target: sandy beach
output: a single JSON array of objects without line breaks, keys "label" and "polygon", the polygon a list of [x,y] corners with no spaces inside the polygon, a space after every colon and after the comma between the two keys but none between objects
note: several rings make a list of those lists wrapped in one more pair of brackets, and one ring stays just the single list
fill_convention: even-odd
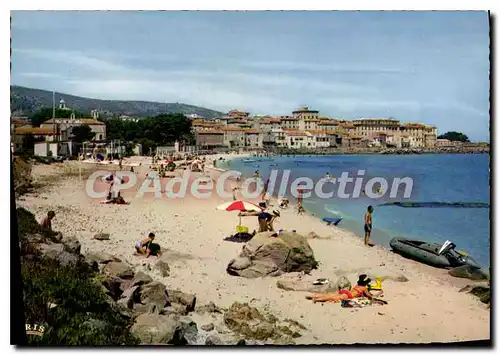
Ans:
[{"label": "sandy beach", "polygon": [[[381,247],[365,247],[361,239],[348,231],[322,223],[318,218],[308,215],[297,215],[295,205],[281,211],[281,217],[275,221],[275,229],[295,230],[304,236],[313,231],[322,238],[308,239],[320,266],[309,275],[292,273],[278,277],[247,279],[228,275],[226,271],[227,264],[241,252],[242,244],[222,240],[233,233],[238,222],[237,212],[226,212],[215,209],[218,204],[231,200],[215,196],[205,199],[191,197],[168,199],[164,196],[158,200],[150,192],[142,197],[137,196],[138,185],[121,193],[129,205],[107,205],[99,203],[104,199],[92,199],[86,194],[85,179],[80,180],[78,174],[62,178],[60,164],[33,166],[34,180],[53,180],[51,185],[34,194],[22,196],[16,206],[30,209],[40,221],[49,209],[57,212],[52,227],[67,236],[76,236],[82,244],[82,251],[107,251],[126,261],[170,287],[196,294],[200,305],[211,301],[222,307],[229,307],[234,301],[247,302],[260,309],[268,310],[279,317],[297,320],[307,328],[302,337],[295,340],[299,344],[374,343],[414,343],[449,342],[490,339],[490,310],[475,297],[467,293],[458,293],[462,287],[474,282],[449,276],[446,271],[432,268],[403,258]],[[382,283],[388,305],[353,309],[342,308],[338,303],[314,304],[304,297],[309,293],[283,290],[277,287],[277,280],[317,279],[325,276],[334,282],[339,275],[346,275],[354,284],[357,275],[367,272],[385,275],[404,275],[409,281],[402,282],[389,278]],[[148,263],[154,262],[154,257],[147,259],[133,255],[135,242],[151,232],[155,232],[157,241],[163,247],[187,256],[170,261],[171,275],[165,278],[148,269]],[[145,180],[151,158],[132,157],[126,161],[143,164],[135,169],[139,183]],[[242,222],[252,230],[257,228],[257,218],[245,217]],[[101,241],[92,239],[93,235],[101,232],[110,233],[110,240]],[[207,167],[207,174],[214,180],[223,171]],[[105,191],[106,183],[96,181],[96,190]],[[78,162],[65,162],[77,170]],[[95,168],[88,164],[83,167],[84,172]],[[237,183],[229,182],[228,190]],[[194,179],[202,173],[192,173]]]}]

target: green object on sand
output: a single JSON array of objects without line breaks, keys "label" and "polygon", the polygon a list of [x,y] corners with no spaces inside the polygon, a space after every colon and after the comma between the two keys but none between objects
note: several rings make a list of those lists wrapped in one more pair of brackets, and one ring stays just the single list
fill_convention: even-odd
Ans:
[{"label": "green object on sand", "polygon": [[150,243],[149,247],[150,251],[150,255],[157,255],[160,251],[161,248],[159,244],[154,243]]},{"label": "green object on sand", "polygon": [[480,268],[480,266],[471,256],[464,256],[458,253],[454,250],[447,250],[441,253],[439,253],[442,247],[442,244],[430,243],[424,241],[399,238],[395,237],[390,241],[390,245],[393,251],[403,256],[423,263],[429,265],[440,268],[453,268],[465,265],[469,265],[476,268]]}]

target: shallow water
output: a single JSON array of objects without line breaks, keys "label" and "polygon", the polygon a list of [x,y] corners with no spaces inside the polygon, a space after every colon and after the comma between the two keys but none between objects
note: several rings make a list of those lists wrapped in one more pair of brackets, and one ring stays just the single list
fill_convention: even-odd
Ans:
[{"label": "shallow water", "polygon": [[[243,176],[251,176],[254,171],[258,169],[263,179],[267,178],[273,169],[278,171],[274,193],[278,193],[283,170],[290,170],[290,177],[285,194],[289,196],[291,183],[296,177],[308,177],[316,181],[324,177],[329,172],[334,178],[339,178],[343,172],[354,178],[363,178],[360,196],[356,198],[340,198],[337,192],[330,198],[320,198],[314,195],[303,200],[306,211],[319,217],[344,217],[343,221],[339,225],[361,236],[363,232],[363,216],[368,205],[374,205],[372,238],[376,244],[388,245],[391,237],[400,236],[442,243],[446,240],[452,240],[458,248],[466,251],[485,266],[490,264],[490,208],[455,208],[451,207],[431,208],[404,208],[397,206],[376,206],[384,203],[394,201],[437,202],[477,202],[490,203],[489,155],[410,155],[406,156],[372,155],[347,156],[315,156],[279,157],[269,160],[254,162],[245,162],[241,160],[233,160],[226,168],[243,172]],[[375,199],[367,197],[363,192],[365,184],[373,177],[382,177],[389,182],[387,188],[380,190],[381,197]],[[409,177],[413,180],[413,189],[408,199],[404,197],[404,185],[398,190],[393,190],[398,193],[393,199],[390,196],[393,179]],[[338,185],[324,184],[324,192],[337,191]],[[354,181],[344,190],[353,196]],[[359,170],[365,170],[364,175],[360,174]]]}]

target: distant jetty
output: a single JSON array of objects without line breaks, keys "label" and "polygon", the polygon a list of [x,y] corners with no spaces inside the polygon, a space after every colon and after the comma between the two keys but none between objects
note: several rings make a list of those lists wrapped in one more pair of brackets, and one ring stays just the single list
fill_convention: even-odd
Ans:
[{"label": "distant jetty", "polygon": [[301,149],[277,149],[274,154],[283,155],[349,155],[362,154],[385,155],[407,155],[430,154],[489,154],[490,150],[489,146],[481,145],[461,145],[463,146],[449,147],[421,148],[377,148],[373,147],[369,148],[359,147],[331,148],[311,150]]}]

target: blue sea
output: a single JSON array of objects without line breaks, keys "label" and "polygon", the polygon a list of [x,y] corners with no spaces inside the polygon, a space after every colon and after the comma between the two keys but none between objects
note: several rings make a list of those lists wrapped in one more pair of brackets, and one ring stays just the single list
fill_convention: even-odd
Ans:
[{"label": "blue sea", "polygon": [[[466,251],[485,267],[490,264],[490,208],[404,208],[396,206],[376,206],[383,203],[393,201],[438,202],[477,202],[490,203],[489,155],[393,155],[301,156],[239,159],[226,163],[223,167],[241,172],[245,176],[250,177],[255,170],[259,170],[261,177],[266,180],[272,170],[277,170],[278,176],[274,194],[278,193],[283,170],[291,170],[286,196],[290,196],[291,181],[298,177],[308,177],[316,181],[324,177],[328,173],[337,178],[345,171],[353,178],[363,178],[364,184],[372,177],[383,177],[390,183],[385,195],[381,189],[382,198],[372,199],[363,194],[358,198],[345,199],[335,195],[331,198],[323,199],[313,195],[309,198],[304,199],[304,206],[307,212],[319,217],[344,217],[339,226],[354,232],[359,236],[363,235],[363,217],[368,205],[374,206],[372,239],[377,244],[388,246],[391,238],[399,236],[441,243],[447,240],[453,241],[459,249]],[[403,194],[404,185],[395,198],[388,198],[392,179],[410,177],[414,183],[410,198],[405,198]],[[324,192],[334,190],[332,184],[330,190],[325,183]],[[357,172],[361,170],[365,171],[363,177]]]}]

